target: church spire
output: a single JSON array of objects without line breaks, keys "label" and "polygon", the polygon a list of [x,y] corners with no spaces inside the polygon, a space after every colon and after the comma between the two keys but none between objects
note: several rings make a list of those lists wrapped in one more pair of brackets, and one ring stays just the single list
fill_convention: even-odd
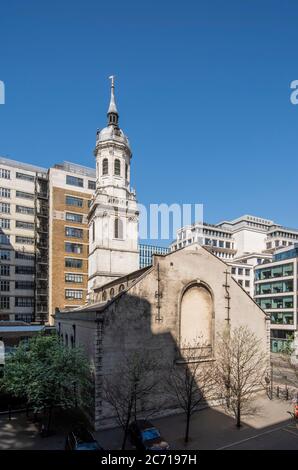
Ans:
[{"label": "church spire", "polygon": [[118,126],[118,119],[119,117],[115,101],[114,90],[114,83],[115,75],[114,77],[113,75],[108,78],[111,80],[111,95],[110,102],[107,115],[108,117],[108,125],[112,125],[116,127]]}]

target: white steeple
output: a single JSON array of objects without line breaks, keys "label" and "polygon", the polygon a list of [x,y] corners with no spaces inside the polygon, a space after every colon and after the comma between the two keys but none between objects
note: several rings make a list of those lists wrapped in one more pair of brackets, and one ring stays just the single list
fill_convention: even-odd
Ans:
[{"label": "white steeple", "polygon": [[89,212],[89,291],[111,280],[138,269],[139,265],[138,240],[138,208],[135,193],[130,187],[130,163],[132,155],[128,139],[118,125],[119,117],[115,101],[114,88],[114,76],[111,76],[111,94],[108,112],[108,126],[97,132],[96,147],[94,152],[96,159],[97,187]]}]

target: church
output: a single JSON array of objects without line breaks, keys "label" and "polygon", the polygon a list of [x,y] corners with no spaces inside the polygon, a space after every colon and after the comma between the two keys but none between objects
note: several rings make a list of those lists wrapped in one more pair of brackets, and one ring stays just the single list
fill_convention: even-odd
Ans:
[{"label": "church", "polygon": [[[55,314],[55,322],[58,333],[65,343],[84,347],[94,375],[94,400],[91,419],[95,429],[115,425],[114,414],[103,395],[103,384],[106,377],[113,377],[127,354],[134,351],[142,351],[159,358],[156,372],[161,377],[165,377],[170,367],[175,363],[179,367],[180,350],[184,344],[191,344],[197,336],[202,338],[207,346],[206,360],[216,361],[216,335],[228,325],[233,327],[248,326],[261,341],[262,350],[269,356],[269,320],[265,313],[231,276],[231,267],[200,245],[195,244],[164,255],[154,255],[152,266],[138,269],[138,210],[135,191],[130,188],[130,169],[132,154],[128,139],[119,127],[119,117],[114,94],[114,78],[111,76],[111,94],[107,126],[97,133],[95,154],[97,178],[96,189],[90,206],[89,219],[89,302],[85,306],[71,310],[60,311]],[[160,414],[165,415],[173,412],[172,402],[167,402]]]}]

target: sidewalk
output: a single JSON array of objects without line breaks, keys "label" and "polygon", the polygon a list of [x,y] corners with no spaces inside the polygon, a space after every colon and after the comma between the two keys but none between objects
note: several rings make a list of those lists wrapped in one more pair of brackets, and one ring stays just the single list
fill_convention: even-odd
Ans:
[{"label": "sidewalk", "polygon": [[[251,449],[298,449],[298,431],[287,413],[293,409],[291,403],[279,400],[270,401],[267,397],[259,396],[256,402],[258,413],[244,419],[243,425],[240,429],[236,428],[234,419],[226,415],[221,407],[199,411],[193,416],[190,431],[190,442],[186,448],[183,440],[185,425],[185,419],[183,414],[151,420],[160,430],[165,439],[169,442],[172,449],[196,449],[200,450],[225,448],[234,449],[244,448]],[[53,421],[55,434],[47,438],[42,438],[38,435],[37,426],[26,419],[26,414],[14,416],[10,422],[7,416],[0,416],[0,449],[38,449],[43,450],[64,449],[65,438],[71,426],[71,417],[60,413]],[[107,430],[99,431],[94,433],[100,444],[107,449],[121,449],[122,435],[121,428]],[[128,442],[127,448],[131,448]]]}]

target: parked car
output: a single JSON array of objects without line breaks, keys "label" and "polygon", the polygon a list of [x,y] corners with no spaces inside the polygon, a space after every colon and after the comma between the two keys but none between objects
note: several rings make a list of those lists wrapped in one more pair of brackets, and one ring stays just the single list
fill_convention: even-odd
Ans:
[{"label": "parked car", "polygon": [[136,448],[138,450],[150,450],[155,451],[162,450],[166,450],[170,449],[169,445],[164,439],[161,435],[158,429],[152,425],[152,423],[146,420],[139,420],[132,422],[129,426],[129,435],[131,442]]},{"label": "parked car", "polygon": [[99,444],[94,437],[91,432],[82,426],[78,426],[71,430],[71,431],[67,436],[65,446],[65,450],[75,450],[102,451],[104,450]]}]

